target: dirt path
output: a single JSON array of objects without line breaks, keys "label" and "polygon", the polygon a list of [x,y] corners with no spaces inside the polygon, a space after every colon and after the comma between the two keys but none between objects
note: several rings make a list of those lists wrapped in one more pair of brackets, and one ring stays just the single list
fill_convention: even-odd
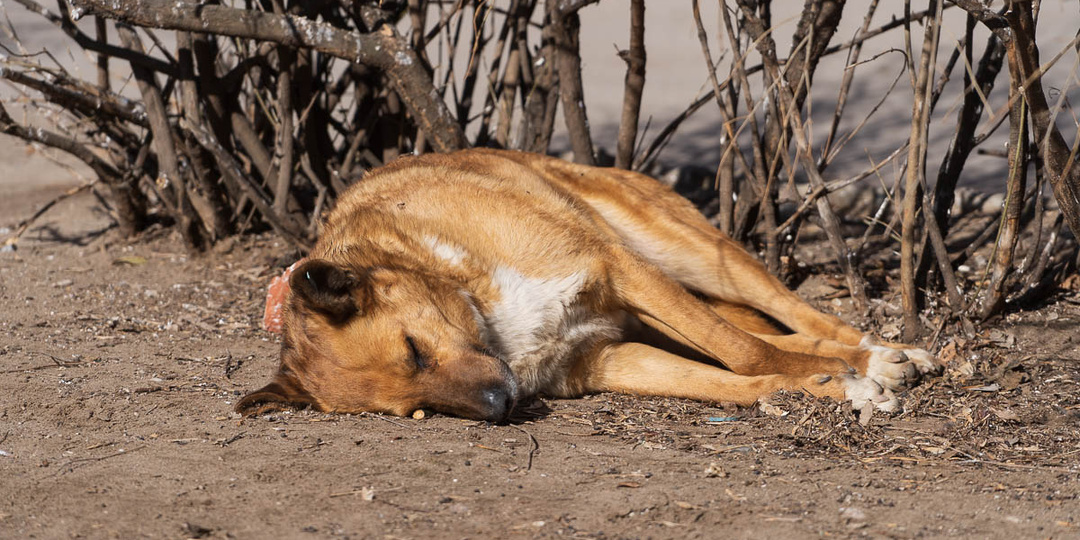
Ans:
[{"label": "dirt path", "polygon": [[[276,362],[276,338],[257,328],[265,282],[289,254],[271,239],[253,238],[192,261],[168,234],[156,233],[133,245],[114,242],[91,196],[80,195],[61,205],[22,241],[20,251],[0,255],[0,538],[112,537],[453,538],[470,537],[707,538],[871,537],[1070,538],[1080,537],[1080,353],[1076,331],[1080,310],[1075,292],[1038,311],[1014,315],[978,340],[950,347],[948,372],[904,397],[909,411],[897,417],[874,416],[864,428],[845,407],[795,396],[777,396],[770,405],[749,409],[610,395],[540,403],[528,408],[514,425],[494,426],[435,415],[422,420],[296,412],[241,419],[230,408],[240,394],[266,382]],[[0,226],[10,226],[22,215],[5,213]]]}]

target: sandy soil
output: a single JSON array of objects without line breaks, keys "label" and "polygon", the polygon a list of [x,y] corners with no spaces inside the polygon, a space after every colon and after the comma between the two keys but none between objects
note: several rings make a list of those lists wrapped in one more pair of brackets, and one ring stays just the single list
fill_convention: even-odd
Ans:
[{"label": "sandy soil", "polygon": [[[525,408],[512,425],[496,426],[434,415],[422,420],[291,412],[242,419],[230,411],[238,396],[265,383],[276,365],[277,338],[258,329],[265,284],[294,254],[270,237],[247,238],[193,259],[170,233],[153,229],[133,244],[115,240],[107,213],[87,192],[60,203],[25,235],[17,252],[0,255],[0,538],[269,537],[293,538],[576,537],[586,538],[851,537],[1080,538],[1080,356],[1075,329],[1080,321],[1080,294],[1066,290],[1038,311],[1015,314],[985,330],[979,339],[962,342],[943,334],[933,345],[950,361],[945,375],[908,393],[901,416],[874,415],[864,427],[845,406],[787,395],[755,408],[609,395],[541,402]],[[671,71],[652,70],[645,100],[655,126],[679,111],[705,82],[692,25],[650,5],[651,27],[670,30],[650,33],[650,61]],[[6,137],[0,139],[0,228],[10,227],[79,179]],[[602,132],[621,96],[622,73],[608,34],[586,35],[587,64],[617,66],[585,82],[594,125]],[[706,114],[672,144],[671,160],[713,163],[714,120]],[[827,279],[811,278],[800,291],[826,309],[854,317],[842,301],[828,301]],[[1047,27],[1075,30],[1075,4],[1044,1]],[[894,147],[884,134],[903,131],[904,106],[884,114],[873,144]],[[610,20],[610,32],[624,34],[617,1],[582,15]],[[58,47],[36,26],[22,35],[42,47]],[[864,89],[868,108],[878,95]]]},{"label": "sandy soil", "polygon": [[[421,420],[294,411],[243,419],[230,410],[239,395],[266,382],[276,364],[277,338],[257,328],[266,281],[294,255],[271,238],[250,238],[191,259],[171,234],[152,231],[135,243],[116,242],[94,198],[87,193],[65,201],[27,234],[16,253],[0,253],[0,536],[13,538],[256,537],[531,537],[638,538],[861,536],[883,537],[1066,538],[1080,536],[1080,392],[1080,353],[1075,342],[1080,303],[1074,291],[1036,312],[1015,314],[974,341],[938,340],[950,362],[946,374],[906,394],[906,412],[896,417],[874,415],[864,427],[846,406],[787,395],[755,408],[609,395],[539,402],[525,408],[513,424],[498,426],[435,415]],[[800,292],[818,298],[830,290],[821,280],[809,279]],[[9,226],[23,214],[5,214],[0,226]]]}]

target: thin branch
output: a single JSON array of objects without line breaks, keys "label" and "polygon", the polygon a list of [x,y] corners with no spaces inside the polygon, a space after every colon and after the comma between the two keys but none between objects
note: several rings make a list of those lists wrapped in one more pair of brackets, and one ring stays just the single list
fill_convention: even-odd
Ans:
[{"label": "thin branch", "polygon": [[[711,90],[696,99],[683,111],[664,126],[648,147],[635,162],[635,169],[640,169],[645,165],[655,160],[659,152],[668,142],[683,123],[697,112],[703,106],[714,99],[713,91]],[[831,55],[883,34],[888,31],[909,22],[921,21],[932,14],[928,11],[912,13],[909,17],[895,19],[850,41],[826,48],[821,56]],[[752,75],[761,71],[765,68],[764,64],[756,64],[745,69],[746,75]],[[721,85],[721,89],[725,89],[731,84],[731,80],[726,80]]]},{"label": "thin branch", "polygon": [[[638,127],[643,89],[645,84],[646,64],[646,51],[644,38],[645,28],[645,0],[631,0],[630,42],[629,50],[620,52],[619,56],[628,64],[624,84],[624,96],[620,123],[617,138],[616,167],[626,169],[631,167]],[[697,4],[695,0],[694,5],[696,10]]]},{"label": "thin branch", "polygon": [[279,160],[278,171],[278,177],[274,186],[274,194],[273,209],[279,214],[284,214],[289,201],[294,165],[295,138],[293,124],[294,111],[292,102],[293,94],[293,82],[292,73],[296,59],[295,51],[288,47],[283,46],[278,48],[278,78],[277,91],[278,97],[277,110],[279,121],[276,139],[276,156]]},{"label": "thin branch", "polygon": [[[131,68],[144,103],[153,136],[153,144],[159,168],[159,176],[155,181],[171,190],[174,205],[177,209],[176,217],[183,235],[190,245],[202,248],[206,247],[196,224],[195,214],[187,195],[184,180],[180,172],[179,160],[171,127],[169,123],[165,102],[152,71],[136,64],[131,64]],[[134,29],[125,24],[117,24],[116,28],[122,44],[127,48],[138,54],[144,53],[140,40]]]},{"label": "thin branch", "polygon": [[232,177],[237,184],[243,188],[256,208],[261,212],[271,227],[301,251],[306,252],[312,248],[311,244],[302,231],[303,227],[286,221],[272,209],[271,202],[255,182],[244,171],[242,166],[219,144],[211,133],[200,126],[195,126],[182,119],[181,126],[186,132],[193,136],[198,143],[213,155],[223,173]]},{"label": "thin branch", "polygon": [[[137,54],[125,48],[110,45],[92,38],[79,30],[66,16],[62,17],[51,12],[33,0],[13,0],[29,10],[38,14],[61,29],[81,47],[89,52],[95,52],[138,64],[149,69],[171,76],[175,75],[175,69],[173,65],[144,54]],[[58,4],[66,15],[67,11],[65,3],[62,1]]]},{"label": "thin branch", "polygon": [[1004,43],[1009,43],[1012,39],[1012,30],[1008,21],[1005,17],[986,7],[977,0],[947,0],[964,10],[975,19],[982,23],[993,32],[996,37]]},{"label": "thin branch", "polygon": [[575,162],[587,165],[595,165],[596,161],[585,107],[581,74],[581,61],[579,51],[580,20],[575,11],[565,14],[559,10],[555,0],[548,0],[548,23],[552,28],[557,52],[555,56],[559,79],[559,91],[565,121],[569,134]]},{"label": "thin branch", "polygon": [[[816,203],[818,213],[830,245],[845,275],[849,290],[858,307],[864,310],[868,305],[865,290],[865,282],[856,271],[853,259],[840,231],[840,223],[827,198],[819,198]],[[795,141],[799,158],[803,163],[803,170],[808,176],[811,184],[816,190],[826,184],[817,168],[792,87],[785,84],[776,84],[776,93],[779,97],[781,110],[786,116],[786,122],[790,124],[790,132]],[[758,47],[765,65],[773,81],[780,81],[782,76],[772,40],[765,35],[766,30],[761,20],[754,16],[745,4],[741,4],[746,26],[755,39],[760,39]]]},{"label": "thin branch", "polygon": [[904,192],[901,237],[901,295],[904,318],[904,341],[912,342],[921,327],[917,314],[918,300],[915,284],[915,270],[916,216],[921,197],[922,177],[925,173],[925,161],[928,132],[930,96],[934,80],[934,72],[941,22],[941,3],[936,0],[930,0],[930,6],[937,11],[925,30],[920,59],[920,64],[915,77],[913,112],[908,150],[907,173]]},{"label": "thin branch", "polygon": [[16,244],[21,237],[37,219],[58,203],[66,199],[83,191],[90,189],[99,180],[93,180],[71,188],[66,190],[43,205],[29,217],[21,221],[14,227],[14,231],[0,243],[0,247],[4,248]]},{"label": "thin branch", "polygon": [[383,25],[376,31],[366,34],[344,30],[325,23],[294,15],[279,15],[258,11],[167,0],[141,0],[137,2],[117,2],[110,0],[74,0],[74,4],[89,14],[99,15],[146,27],[183,30],[274,42],[291,47],[304,47],[383,70],[387,75],[421,129],[427,132],[436,150],[446,152],[467,147],[466,137],[444,102],[437,95],[419,57],[391,25]]},{"label": "thin branch", "polygon": [[[998,312],[1004,306],[1006,277],[1011,269],[1020,227],[1020,220],[1024,205],[1024,195],[1027,173],[1028,135],[1026,128],[1028,111],[1025,100],[1022,95],[1010,112],[1010,138],[1009,173],[1005,203],[997,239],[987,269],[992,272],[984,297],[979,315],[981,319],[986,320]],[[1022,79],[1018,59],[1015,53],[1016,41],[1008,43],[1010,76],[1015,81]],[[1011,86],[1010,93],[1021,93],[1019,88]]]},{"label": "thin branch", "polygon": [[30,76],[26,72],[12,69],[12,63],[0,60],[0,77],[36,90],[49,100],[68,110],[77,111],[85,116],[102,115],[108,117],[114,117],[144,127],[148,126],[145,112],[138,109],[125,99],[114,94],[85,87],[83,81],[73,81],[62,75],[49,74],[50,81],[41,80]]}]

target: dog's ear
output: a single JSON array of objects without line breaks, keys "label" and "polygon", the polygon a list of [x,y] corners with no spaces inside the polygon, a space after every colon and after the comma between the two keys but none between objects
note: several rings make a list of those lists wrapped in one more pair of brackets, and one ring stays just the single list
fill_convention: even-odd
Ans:
[{"label": "dog's ear", "polygon": [[289,407],[302,407],[315,404],[314,398],[300,386],[299,382],[291,374],[279,371],[271,382],[265,386],[246,395],[236,404],[234,410],[243,415],[247,416],[271,410],[277,410]]},{"label": "dog's ear", "polygon": [[315,259],[306,262],[294,271],[290,279],[290,287],[305,305],[328,316],[332,321],[339,322],[349,318],[359,310],[353,294],[361,285],[360,281],[347,270],[324,260]]}]

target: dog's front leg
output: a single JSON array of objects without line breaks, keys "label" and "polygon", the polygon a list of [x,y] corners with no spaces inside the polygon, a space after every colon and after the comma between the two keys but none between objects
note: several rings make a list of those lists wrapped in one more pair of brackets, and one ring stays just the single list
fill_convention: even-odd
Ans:
[{"label": "dog's front leg", "polygon": [[895,411],[899,405],[894,395],[870,379],[848,374],[789,375],[779,374],[751,376],[741,375],[681,357],[650,346],[638,343],[612,343],[597,348],[593,353],[580,360],[581,364],[573,372],[580,379],[571,383],[586,393],[609,391],[624,393],[686,398],[710,402],[732,402],[742,405],[750,405],[762,397],[780,390],[806,391],[815,396],[850,400],[857,410],[870,403],[882,411]]},{"label": "dog's front leg", "polygon": [[779,349],[730,324],[660,270],[632,253],[616,249],[611,259],[610,274],[619,302],[643,321],[671,338],[720,362],[739,375],[758,375],[779,374],[802,376],[824,373],[837,374],[853,372],[853,368],[841,360]]}]

